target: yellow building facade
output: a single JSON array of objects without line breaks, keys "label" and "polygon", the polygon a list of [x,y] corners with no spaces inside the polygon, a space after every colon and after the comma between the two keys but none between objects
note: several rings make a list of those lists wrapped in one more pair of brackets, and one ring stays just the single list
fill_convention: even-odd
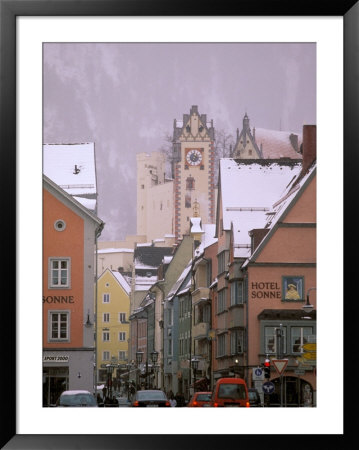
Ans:
[{"label": "yellow building facade", "polygon": [[[131,289],[124,277],[119,272],[111,270],[107,268],[98,278],[97,289],[96,322],[97,322],[96,345],[96,356],[97,384],[106,383],[108,375],[106,365],[113,363],[121,365],[127,363],[130,333],[130,325],[129,321],[130,309],[130,295]],[[114,369],[112,376],[114,380],[117,376],[117,369]]]}]

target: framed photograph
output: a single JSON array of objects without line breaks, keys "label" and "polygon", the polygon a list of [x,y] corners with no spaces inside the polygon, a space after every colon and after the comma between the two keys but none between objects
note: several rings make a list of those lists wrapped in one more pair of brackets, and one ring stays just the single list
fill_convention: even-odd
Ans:
[{"label": "framed photograph", "polygon": [[[42,182],[44,127],[48,136],[52,136],[58,119],[55,109],[45,109],[44,92],[58,103],[58,107],[67,111],[68,137],[74,136],[82,113],[95,130],[98,121],[124,120],[126,113],[115,120],[107,106],[110,94],[96,75],[96,63],[107,71],[107,83],[115,86],[121,77],[145,80],[157,49],[168,47],[164,59],[171,60],[170,46],[183,46],[176,59],[178,70],[167,69],[168,85],[179,89],[166,90],[161,77],[151,78],[153,89],[163,89],[174,106],[188,96],[190,80],[196,80],[198,95],[192,91],[193,104],[205,97],[208,105],[218,103],[223,90],[221,105],[212,108],[223,120],[230,117],[225,105],[236,101],[228,76],[216,81],[213,69],[211,84],[207,80],[220,52],[208,55],[200,70],[193,70],[187,60],[194,58],[193,49],[200,52],[207,46],[221,45],[230,54],[237,45],[297,45],[289,64],[281,67],[288,82],[285,86],[269,82],[268,90],[287,90],[286,117],[281,117],[278,127],[292,114],[298,99],[296,93],[300,63],[307,64],[303,59],[296,59],[301,45],[311,44],[316,52],[315,65],[317,102],[314,108],[318,126],[319,157],[318,212],[318,300],[322,324],[331,322],[334,309],[338,323],[338,336],[330,351],[338,355],[338,379],[342,380],[342,323],[344,302],[343,287],[349,279],[350,270],[328,283],[334,259],[341,274],[343,263],[343,213],[354,187],[351,181],[356,179],[359,108],[358,39],[359,6],[355,0],[335,4],[275,2],[269,6],[267,1],[212,4],[184,2],[175,4],[160,0],[78,0],[32,1],[0,0],[1,99],[0,104],[1,182],[5,203],[2,225],[5,291],[3,301],[5,322],[2,328],[3,383],[2,448],[104,448],[149,449],[169,448],[174,445],[213,448],[225,444],[231,445],[243,439],[248,444],[273,442],[277,435],[294,435],[305,445],[317,437],[340,441],[344,438],[344,403],[342,398],[336,399],[335,415],[325,392],[330,389],[325,374],[325,359],[331,356],[318,343],[318,385],[324,386],[318,396],[318,408],[291,408],[290,414],[283,408],[273,408],[270,418],[265,408],[256,408],[246,413],[238,409],[238,416],[227,410],[214,418],[212,408],[204,408],[201,412],[177,408],[172,415],[151,414],[132,408],[124,410],[102,409],[79,414],[77,409],[43,408],[42,347],[42,245]],[[137,107],[131,118],[144,142],[165,131],[161,123],[148,123],[152,111],[165,108],[166,100],[142,97],[134,87],[126,93]],[[104,51],[96,61],[91,60],[96,49],[122,44],[129,54],[141,46],[143,64],[124,73],[113,65],[119,61],[108,59]],[[266,51],[255,59],[248,49],[248,58],[240,61],[252,76],[236,92],[254,90],[277,73],[278,67],[263,71]],[[307,286],[299,268],[297,276],[282,276],[282,301],[305,302]],[[93,72],[92,84],[86,88],[97,93],[96,101],[103,111],[101,119],[94,114],[91,103],[82,98],[80,110],[73,106],[84,93],[89,69]],[[187,148],[188,172],[206,172],[202,153]],[[80,59],[73,56],[69,65],[63,58],[70,56],[61,50],[72,45],[82,50],[82,67],[76,66]],[[71,105],[61,89],[76,79],[78,87]],[[135,167],[134,162],[118,173],[117,179],[130,180]],[[59,235],[69,225],[60,216],[54,224],[54,229]],[[196,183],[189,177],[186,204],[191,206],[191,193]],[[51,332],[60,335],[61,319],[60,309]],[[108,166],[119,164],[118,156],[108,150]],[[356,219],[348,217],[345,236],[356,236],[350,228]],[[238,104],[238,122],[250,105]],[[331,334],[324,324],[319,331],[324,342]],[[106,190],[119,181],[107,176]],[[131,202],[129,192],[124,189],[122,202]],[[142,124],[138,118],[143,110],[149,110]],[[346,305],[347,317],[353,320],[350,305]],[[122,137],[128,146],[135,145],[128,137]],[[145,46],[150,44],[158,47],[147,52]],[[186,55],[186,47],[192,47],[191,56]],[[263,105],[269,94],[262,92]],[[343,203],[344,179],[347,194]],[[203,84],[207,90],[204,97],[201,89]],[[347,423],[346,432],[353,431]],[[47,71],[44,77],[44,59]]]}]

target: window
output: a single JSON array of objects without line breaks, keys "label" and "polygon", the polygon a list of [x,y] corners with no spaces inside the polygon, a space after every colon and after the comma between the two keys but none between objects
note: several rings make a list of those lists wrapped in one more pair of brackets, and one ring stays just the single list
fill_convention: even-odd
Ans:
[{"label": "window", "polygon": [[218,274],[220,274],[226,270],[227,269],[226,262],[226,252],[224,251],[218,255]]},{"label": "window", "polygon": [[313,328],[311,327],[291,327],[291,349],[292,353],[303,353],[303,351],[302,346],[307,343],[309,342],[309,336],[310,338],[313,334]]},{"label": "window", "polygon": [[61,311],[50,311],[50,341],[69,341],[69,312]]},{"label": "window", "polygon": [[110,301],[110,294],[108,293],[104,293],[103,296],[103,303],[109,303]]},{"label": "window", "polygon": [[106,332],[103,332],[103,342],[109,342],[110,340],[110,333],[108,331],[104,331]]},{"label": "window", "polygon": [[110,314],[108,313],[103,313],[103,322],[109,322],[110,320]]},{"label": "window", "polygon": [[126,323],[126,313],[122,312],[120,312],[119,315],[119,322],[124,323]]},{"label": "window", "polygon": [[[278,353],[280,349],[279,348],[279,344],[276,331],[278,327],[270,326],[266,326],[265,329],[265,353],[274,354]],[[282,338],[283,346],[282,353],[286,353],[287,352],[286,347],[286,327],[283,327],[283,340]]]},{"label": "window", "polygon": [[191,176],[186,179],[186,190],[191,190],[195,189],[195,179]]},{"label": "window", "polygon": [[243,330],[235,330],[231,332],[230,341],[231,351],[231,355],[234,355],[243,353],[244,349],[244,335]]},{"label": "window", "polygon": [[50,258],[50,288],[70,288],[70,258],[62,259],[58,259]]},{"label": "window", "polygon": [[110,359],[110,352],[108,351],[103,351],[103,361],[109,361]]},{"label": "window", "polygon": [[217,343],[218,341],[217,352],[217,357],[220,357],[225,355],[226,353],[226,349],[225,340],[226,336],[223,334],[224,335],[219,335],[218,338]]},{"label": "window", "polygon": [[185,208],[191,208],[191,195],[190,193],[186,193],[185,196]]},{"label": "window", "polygon": [[126,351],[119,351],[119,354],[118,359],[121,361],[123,361],[127,359]]},{"label": "window", "polygon": [[212,281],[212,260],[208,260],[207,263],[206,267],[206,271],[207,287],[209,287],[211,285]]},{"label": "window", "polygon": [[226,307],[226,290],[224,289],[218,292],[218,297],[217,304],[218,302],[217,309],[217,314],[221,313],[221,312],[225,311]]},{"label": "window", "polygon": [[168,356],[172,356],[172,339],[168,339]]},{"label": "window", "polygon": [[126,332],[119,332],[119,341],[124,342],[122,341],[126,341]]},{"label": "window", "polygon": [[243,282],[239,281],[234,281],[236,282],[231,283],[231,305],[242,304],[244,303],[243,288]]}]

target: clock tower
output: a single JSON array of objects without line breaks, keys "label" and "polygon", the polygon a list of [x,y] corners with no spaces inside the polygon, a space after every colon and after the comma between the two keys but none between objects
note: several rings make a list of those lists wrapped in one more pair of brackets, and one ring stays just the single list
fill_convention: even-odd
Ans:
[{"label": "clock tower", "polygon": [[174,233],[177,241],[184,234],[189,234],[190,228],[190,218],[194,216],[194,209],[199,209],[202,223],[214,223],[215,217],[214,166],[214,133],[213,120],[207,122],[206,114],[199,114],[198,107],[195,105],[191,107],[190,114],[184,114],[182,122],[175,119],[174,124],[173,140],[172,173],[174,180]]}]

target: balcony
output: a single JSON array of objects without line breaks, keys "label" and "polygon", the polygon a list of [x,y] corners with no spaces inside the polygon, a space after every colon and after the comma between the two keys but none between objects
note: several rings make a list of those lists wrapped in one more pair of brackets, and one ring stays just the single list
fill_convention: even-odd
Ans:
[{"label": "balcony", "polygon": [[209,327],[209,323],[204,322],[200,322],[193,326],[192,333],[193,340],[194,339],[200,339],[207,338],[208,336]]},{"label": "balcony", "polygon": [[209,288],[207,287],[201,287],[192,292],[192,304],[195,305],[201,302],[209,301]]}]

